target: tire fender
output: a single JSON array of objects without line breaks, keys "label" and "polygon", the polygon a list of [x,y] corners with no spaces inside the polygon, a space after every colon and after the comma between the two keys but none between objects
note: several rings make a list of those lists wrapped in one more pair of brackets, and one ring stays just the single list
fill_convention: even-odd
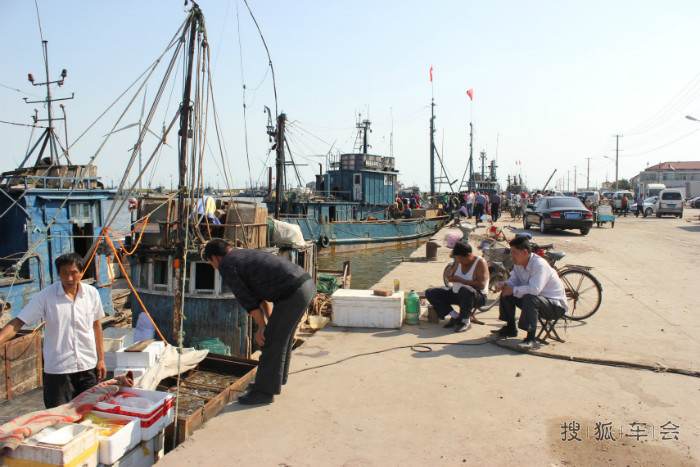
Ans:
[{"label": "tire fender", "polygon": [[318,242],[321,247],[323,248],[327,248],[330,244],[330,239],[325,235],[321,235],[319,238]]}]

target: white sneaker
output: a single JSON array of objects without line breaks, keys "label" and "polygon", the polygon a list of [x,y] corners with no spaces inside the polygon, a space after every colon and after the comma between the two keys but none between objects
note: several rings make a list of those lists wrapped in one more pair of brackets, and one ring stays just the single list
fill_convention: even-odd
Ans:
[{"label": "white sneaker", "polygon": [[536,349],[540,347],[539,346],[538,344],[533,338],[533,340],[524,339],[523,342],[519,343],[518,345],[521,349],[530,350]]}]

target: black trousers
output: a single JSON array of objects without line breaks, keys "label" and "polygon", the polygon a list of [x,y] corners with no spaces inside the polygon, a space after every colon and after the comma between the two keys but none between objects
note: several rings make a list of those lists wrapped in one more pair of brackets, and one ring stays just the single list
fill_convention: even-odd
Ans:
[{"label": "black trousers", "polygon": [[67,403],[86,390],[94,386],[98,383],[96,369],[91,369],[79,372],[64,374],[51,374],[43,373],[43,394],[45,407],[48,409],[56,407]]},{"label": "black trousers", "polygon": [[564,309],[557,305],[547,298],[529,294],[519,298],[512,295],[506,296],[501,295],[499,306],[499,320],[507,322],[507,327],[514,331],[516,330],[515,323],[515,315],[516,307],[522,310],[517,327],[528,332],[536,332],[538,324],[538,314],[547,319],[551,319],[560,318],[564,313]]},{"label": "black trousers", "polygon": [[460,309],[460,319],[468,321],[474,308],[481,306],[485,303],[485,298],[483,294],[472,287],[464,285],[456,294],[452,288],[442,287],[431,288],[425,291],[426,300],[432,305],[435,311],[442,320],[453,310],[452,305],[459,305]]},{"label": "black trousers", "polygon": [[308,278],[290,297],[274,302],[273,310],[264,332],[265,343],[261,348],[261,355],[259,361],[254,385],[254,389],[270,394],[280,394],[282,385],[287,383],[294,336],[297,327],[304,313],[308,308],[316,293],[316,288],[313,280]]},{"label": "black trousers", "polygon": [[476,219],[476,224],[477,224],[481,221],[481,217],[484,213],[485,208],[484,204],[477,204],[476,203],[474,212],[474,216]]},{"label": "black trousers", "polygon": [[500,203],[492,203],[491,206],[491,211],[492,221],[495,222],[498,220],[500,212]]}]

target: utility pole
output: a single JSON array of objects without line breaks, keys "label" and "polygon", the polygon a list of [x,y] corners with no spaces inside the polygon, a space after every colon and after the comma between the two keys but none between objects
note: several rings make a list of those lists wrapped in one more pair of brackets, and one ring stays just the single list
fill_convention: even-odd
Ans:
[{"label": "utility pole", "polygon": [[586,186],[587,187],[586,190],[589,191],[590,189],[589,177],[590,175],[590,163],[591,157],[588,157],[587,160],[587,174],[586,181],[587,179]]},{"label": "utility pole", "polygon": [[617,134],[619,135],[614,135],[616,138],[616,148],[615,169],[615,188],[617,191],[618,187],[618,175],[619,155],[619,139],[621,135]]},{"label": "utility pole", "polygon": [[570,170],[568,170],[567,173],[567,190],[565,191],[570,191]]},{"label": "utility pole", "polygon": [[577,166],[574,166],[574,192],[578,191],[577,190]]}]

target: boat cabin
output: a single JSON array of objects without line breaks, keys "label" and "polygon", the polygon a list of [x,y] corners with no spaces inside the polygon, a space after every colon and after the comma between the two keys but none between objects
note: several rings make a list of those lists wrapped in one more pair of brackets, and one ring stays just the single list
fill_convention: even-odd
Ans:
[{"label": "boat cabin", "polygon": [[[73,251],[87,257],[93,242],[102,234],[103,224],[104,201],[112,194],[102,186],[97,176],[97,167],[90,165],[51,165],[18,169],[0,174],[0,231],[3,237],[0,243],[0,301],[6,312],[0,316],[0,327],[15,317],[34,295],[45,287],[59,281],[53,261],[62,254]],[[101,247],[87,268],[83,281],[96,287],[99,291],[105,313],[112,314],[113,308],[110,285],[112,281],[109,265],[111,252]]]}]

